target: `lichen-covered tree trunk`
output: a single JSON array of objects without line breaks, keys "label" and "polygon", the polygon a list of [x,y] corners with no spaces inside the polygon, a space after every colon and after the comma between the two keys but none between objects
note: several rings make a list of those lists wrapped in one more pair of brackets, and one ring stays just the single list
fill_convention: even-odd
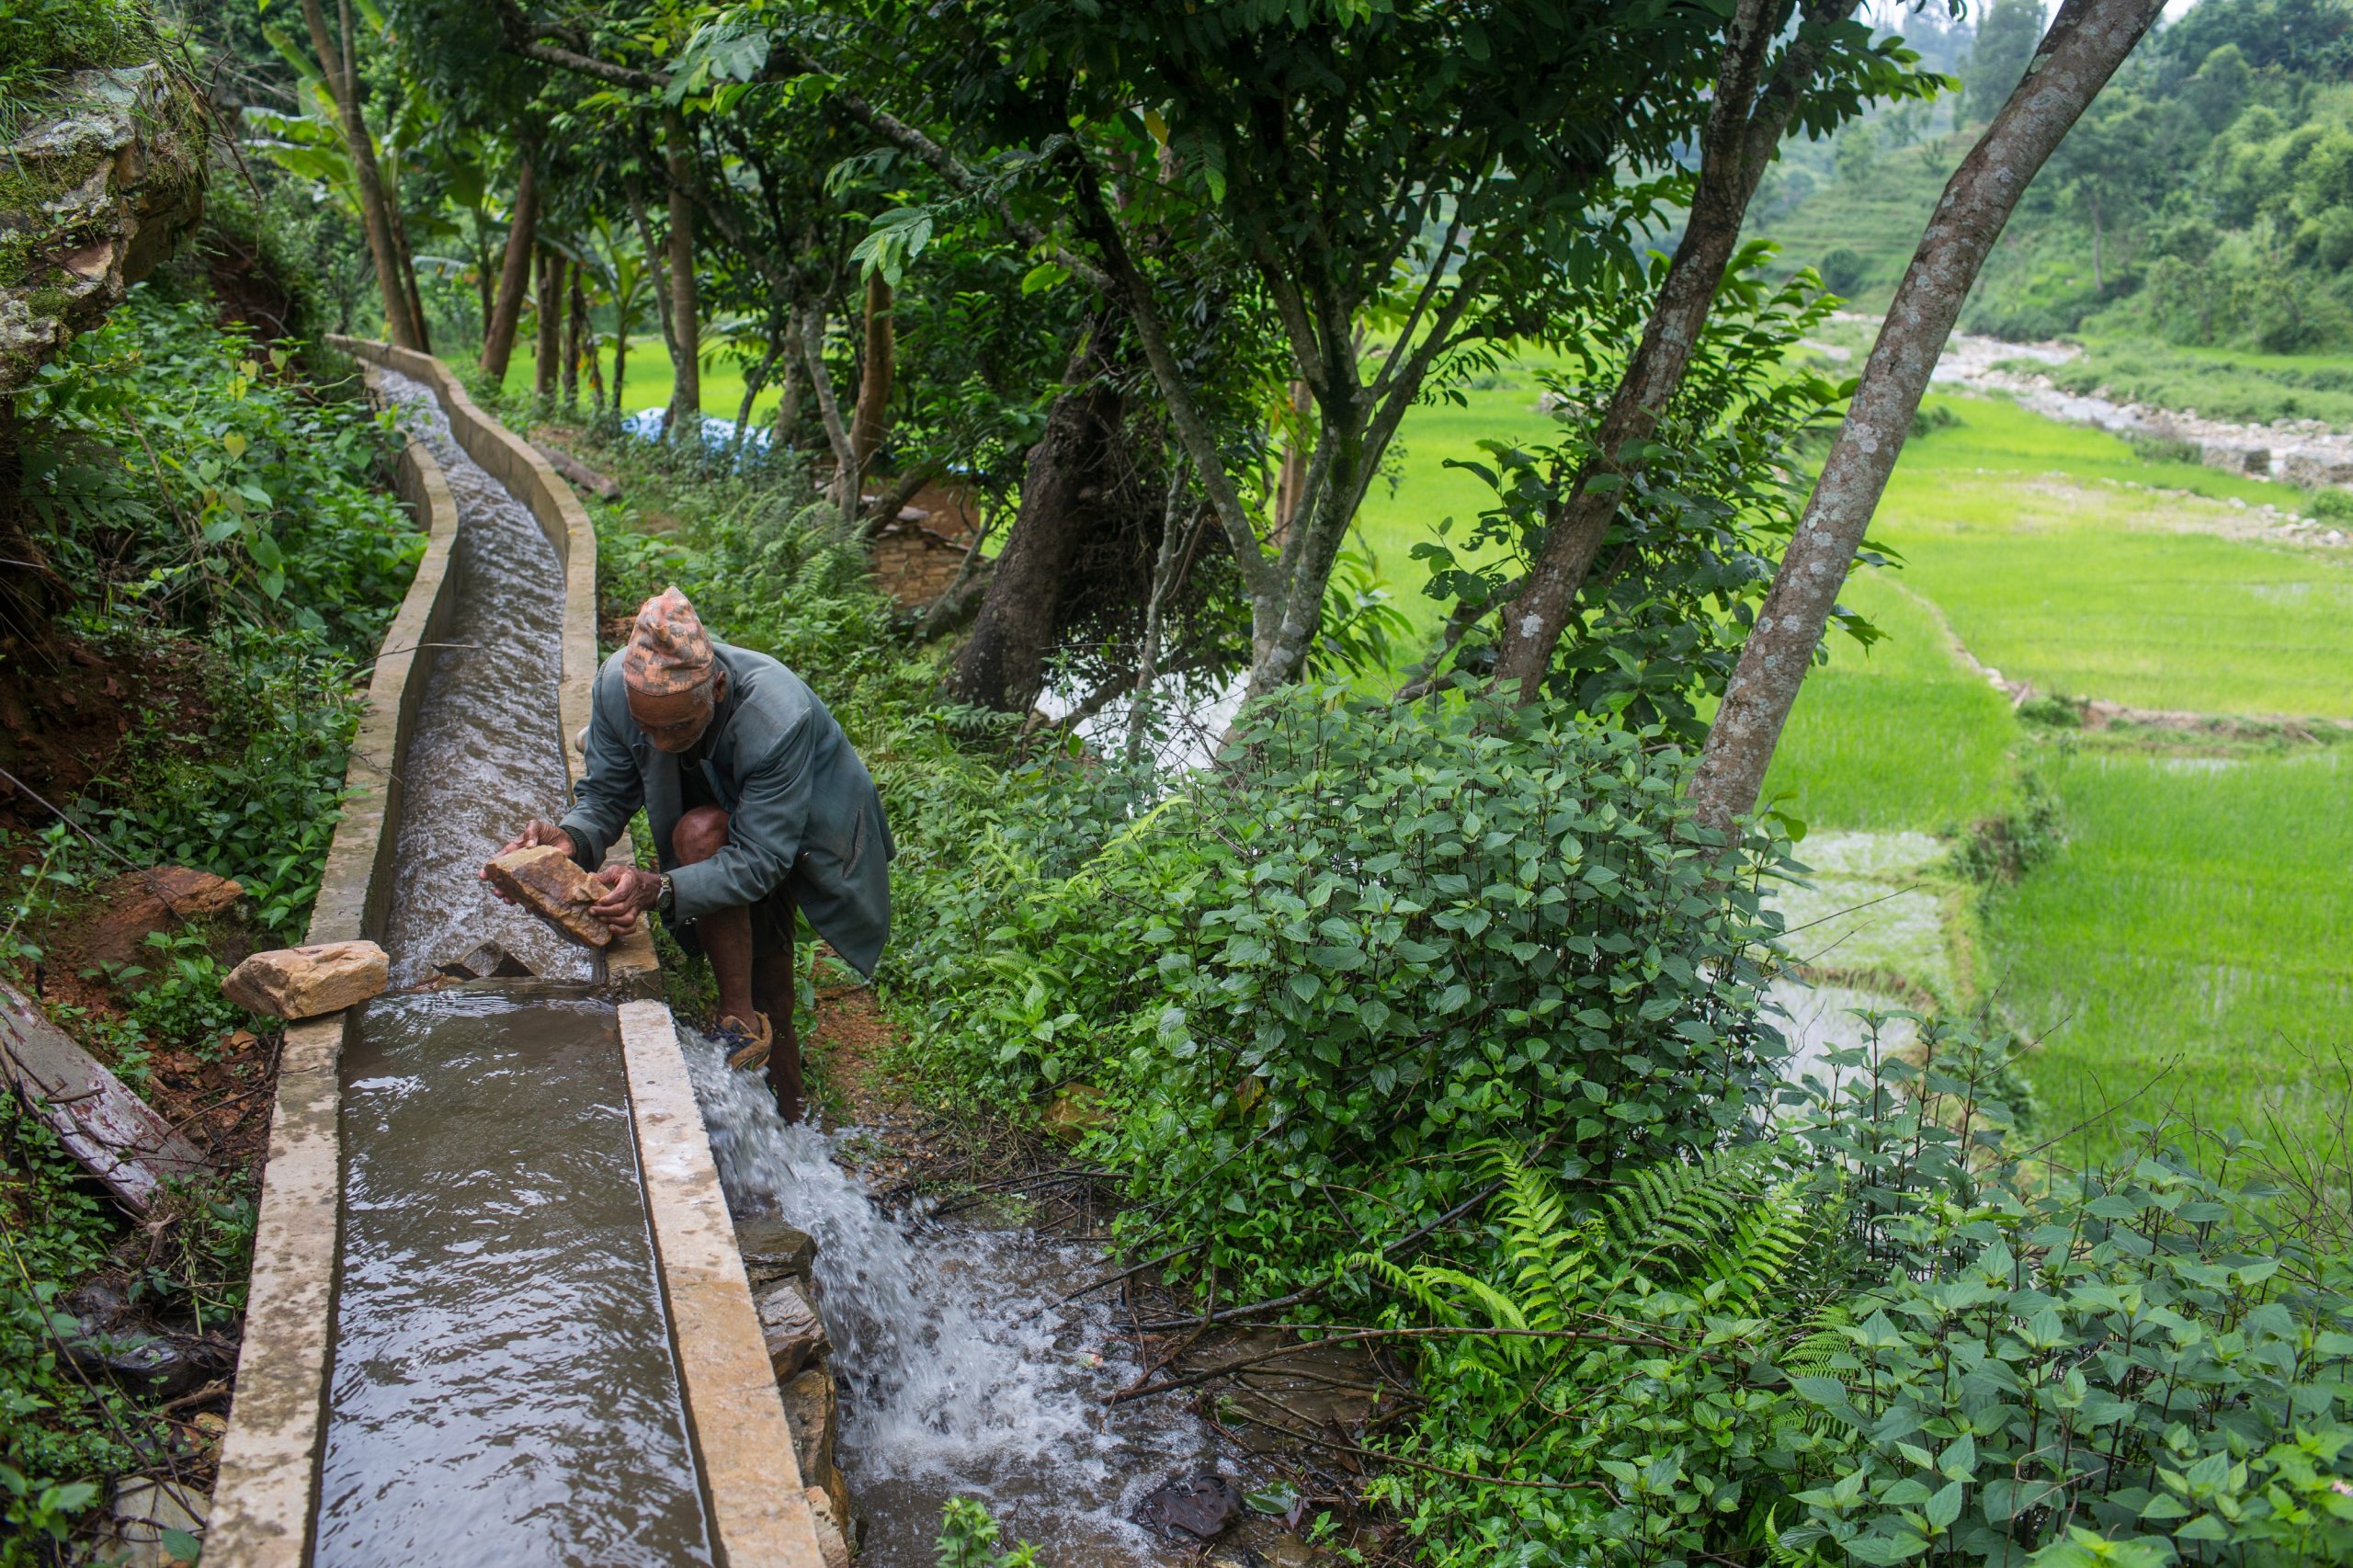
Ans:
[{"label": "lichen-covered tree trunk", "polygon": [[1948,184],[1892,302],[1853,400],[1712,722],[1688,794],[1699,825],[1722,833],[1755,807],[1773,752],[1936,364],[1969,290],[2017,202],[2050,154],[2160,13],[2164,0],[2065,0],[2018,86]]},{"label": "lichen-covered tree trunk", "polygon": [[676,433],[682,427],[698,434],[700,426],[699,339],[698,287],[695,269],[694,211],[690,194],[692,183],[692,145],[683,115],[672,108],[665,117],[669,222],[667,278],[674,378],[666,433]]},{"label": "lichen-covered tree trunk", "polygon": [[531,257],[535,250],[539,204],[537,165],[533,152],[528,147],[520,153],[515,199],[505,247],[497,290],[481,358],[482,367],[496,384],[503,384],[510,363],[512,349],[529,281]]},{"label": "lichen-covered tree trunk", "polygon": [[868,278],[864,304],[864,342],[859,388],[849,428],[851,447],[861,485],[872,471],[873,460],[888,436],[888,403],[892,392],[895,350],[892,290],[878,272]]},{"label": "lichen-covered tree trunk", "polygon": [[[1729,23],[1711,112],[1700,141],[1700,167],[1687,223],[1646,326],[1603,415],[1595,453],[1547,518],[1545,541],[1518,592],[1503,610],[1496,645],[1495,685],[1517,689],[1522,702],[1537,698],[1586,577],[1621,502],[1625,479],[1643,465],[1629,459],[1628,447],[1652,436],[1684,379],[1758,184],[1823,54],[1818,34],[1795,37],[1771,83],[1759,91],[1767,54],[1791,9],[1785,0],[1740,0]],[[1852,13],[1856,0],[1822,0],[1807,9],[1808,27],[1834,24]]]}]

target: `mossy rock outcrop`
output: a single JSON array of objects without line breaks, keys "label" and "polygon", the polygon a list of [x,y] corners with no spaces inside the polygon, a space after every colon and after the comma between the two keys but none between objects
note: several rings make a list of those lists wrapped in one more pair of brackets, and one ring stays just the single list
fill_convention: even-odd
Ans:
[{"label": "mossy rock outcrop", "polygon": [[162,261],[201,215],[206,145],[202,108],[186,82],[159,63],[65,74],[0,149],[0,394],[23,386],[79,334],[97,325],[134,283]]}]

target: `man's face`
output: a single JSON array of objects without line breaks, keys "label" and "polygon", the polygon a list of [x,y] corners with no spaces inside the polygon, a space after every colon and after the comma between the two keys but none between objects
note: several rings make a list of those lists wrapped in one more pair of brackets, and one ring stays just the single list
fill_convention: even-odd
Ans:
[{"label": "man's face", "polygon": [[630,690],[626,693],[630,715],[655,748],[670,755],[686,753],[699,742],[712,719],[724,677],[721,676],[688,691],[655,696]]}]

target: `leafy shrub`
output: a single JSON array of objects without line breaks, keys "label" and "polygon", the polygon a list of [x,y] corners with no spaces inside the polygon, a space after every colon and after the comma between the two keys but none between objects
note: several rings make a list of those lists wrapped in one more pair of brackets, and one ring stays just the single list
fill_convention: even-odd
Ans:
[{"label": "leafy shrub", "polygon": [[78,1332],[78,1324],[59,1310],[60,1280],[76,1278],[102,1261],[110,1222],[104,1206],[83,1190],[81,1169],[45,1125],[21,1108],[13,1095],[0,1095],[0,1517],[10,1528],[0,1533],[0,1566],[50,1562],[49,1547],[67,1538],[74,1519],[97,1500],[98,1488],[84,1477],[128,1471],[139,1459],[125,1438],[144,1435],[150,1425],[112,1385],[82,1378],[64,1360],[60,1336]]},{"label": "leafy shrub", "polygon": [[360,710],[339,659],[324,654],[313,636],[246,629],[222,631],[209,640],[203,670],[209,691],[201,731],[177,733],[170,715],[152,712],[128,743],[111,777],[96,782],[74,813],[124,861],[138,865],[179,864],[233,878],[243,884],[263,927],[279,938],[297,941],[307,922],[344,798],[344,775]]},{"label": "leafy shrub", "polygon": [[2353,1272],[2277,1223],[2258,1189],[2199,1171],[2193,1152],[2226,1170],[2244,1144],[2192,1152],[2165,1130],[2140,1128],[2138,1148],[2093,1171],[2053,1174],[2017,1145],[1994,1088],[2007,1077],[2007,1046],[1928,1023],[1915,1057],[1870,1047],[1833,1056],[1834,1087],[1816,1083],[1779,1145],[1565,1190],[1497,1154],[1508,1179],[1473,1267],[1379,1270],[1406,1295],[1398,1314],[1472,1331],[1424,1340],[1421,1387],[1432,1401],[1381,1489],[1406,1509],[1433,1562],[1665,1563],[1699,1561],[1957,1564],[2345,1562],[2353,1541]]},{"label": "leafy shrub", "polygon": [[942,1532],[938,1543],[939,1568],[1032,1568],[1037,1561],[1034,1549],[1025,1542],[1001,1550],[999,1528],[981,1505],[961,1497],[947,1503],[942,1516]]},{"label": "leafy shrub", "polygon": [[2202,461],[2202,449],[2196,443],[2188,440],[2142,434],[2128,436],[2128,442],[2137,457],[2144,462],[2197,464]]},{"label": "leafy shrub", "polygon": [[2317,490],[2308,498],[2306,505],[2312,516],[2320,520],[2337,525],[2353,523],[2353,493],[2340,488],[2329,487]]},{"label": "leafy shrub", "polygon": [[[2029,869],[2047,858],[2062,840],[2057,799],[2031,770],[2023,773],[2021,803],[2006,813],[1974,822],[1954,851],[1953,863],[1961,875],[1977,883],[2016,882]],[[2075,710],[2061,699],[2064,712],[2073,715]]]},{"label": "leafy shrub", "polygon": [[354,659],[371,656],[423,551],[425,540],[394,500],[370,486],[398,448],[389,415],[371,415],[355,403],[322,402],[292,375],[284,348],[257,349],[242,329],[217,326],[205,302],[171,301],[142,284],[99,330],[84,335],[17,397],[18,416],[43,428],[24,452],[23,502],[43,528],[37,540],[50,562],[101,618],[204,629],[256,623],[311,632]]},{"label": "leafy shrub", "polygon": [[1868,264],[1863,256],[1850,246],[1836,246],[1821,257],[1817,269],[1824,288],[1833,293],[1843,297],[1851,296],[1862,286],[1868,277]]},{"label": "leafy shrub", "polygon": [[1392,708],[1296,689],[1249,712],[1221,765],[1155,804],[1110,771],[1039,768],[995,808],[910,824],[913,895],[891,970],[923,999],[919,1049],[1001,1093],[1033,1096],[1071,1078],[1090,1078],[1120,1115],[1097,1153],[1131,1176],[1130,1225],[1205,1242],[1221,1278],[1244,1290],[1299,1283],[1373,1234],[1410,1229],[1463,1200],[1472,1179],[1457,1154],[1499,1137],[1547,1147],[1550,1165],[1574,1174],[1710,1146],[1751,1126],[1783,1045],[1756,1017],[1752,944],[1766,933],[1749,886],[1713,884],[1714,856],[1678,838],[1680,764],[1651,736],[1604,724],[1465,707]]},{"label": "leafy shrub", "polygon": [[[1461,464],[1496,494],[1460,546],[1444,525],[1410,552],[1429,569],[1426,594],[1449,605],[1496,605],[1542,549],[1549,523],[1580,481],[1587,494],[1617,494],[1618,505],[1547,681],[1548,693],[1580,712],[1618,714],[1628,726],[1661,725],[1693,745],[1704,736],[1711,697],[1721,694],[1803,496],[1795,443],[1828,417],[1842,398],[1836,382],[1790,365],[1790,351],[1829,316],[1834,301],[1810,287],[1809,273],[1773,286],[1763,280],[1771,245],[1753,241],[1731,263],[1682,383],[1652,437],[1622,454],[1643,466],[1630,473],[1609,472],[1597,459],[1600,417],[1623,367],[1605,346],[1637,342],[1666,264],[1661,257],[1648,280],[1598,296],[1569,375],[1548,378],[1563,437],[1548,446],[1482,442],[1492,461]],[[1463,638],[1457,666],[1472,667],[1493,652],[1483,628]]]}]

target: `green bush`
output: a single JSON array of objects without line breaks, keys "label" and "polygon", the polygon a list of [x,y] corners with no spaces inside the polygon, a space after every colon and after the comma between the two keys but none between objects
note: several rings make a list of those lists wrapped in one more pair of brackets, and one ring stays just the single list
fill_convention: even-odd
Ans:
[{"label": "green bush", "polygon": [[1822,257],[1817,268],[1824,289],[1843,297],[1852,296],[1866,281],[1869,268],[1864,257],[1851,247],[1839,246],[1832,249]]},{"label": "green bush", "polygon": [[101,328],[82,337],[16,399],[18,417],[40,431],[24,449],[23,502],[41,527],[35,542],[101,624],[146,622],[196,630],[258,624],[310,632],[353,659],[371,657],[424,551],[424,539],[394,500],[376,486],[400,444],[389,415],[371,415],[357,403],[324,400],[292,373],[285,349],[257,347],[241,328],[220,327],[202,301],[174,301],[142,285]]},{"label": "green bush", "polygon": [[916,851],[891,971],[922,1000],[920,1050],[1000,1094],[1029,1097],[1074,1078],[1093,1082],[1120,1117],[1096,1153],[1131,1179],[1126,1227],[1202,1243],[1221,1278],[1238,1290],[1275,1290],[1320,1274],[1367,1234],[1402,1233],[1462,1201],[1474,1184],[1460,1155],[1499,1137],[1546,1149],[1549,1166],[1573,1175],[1703,1149],[1753,1126],[1784,1047],[1756,1017],[1754,943],[1766,935],[1748,877],[1714,886],[1714,857],[1678,837],[1680,763],[1648,735],[1594,722],[1548,722],[1527,711],[1358,702],[1303,688],[1267,700],[1247,715],[1222,763],[1155,804],[1110,770],[1040,767],[997,798],[902,823]]},{"label": "green bush", "polygon": [[1509,1179],[1473,1267],[1380,1271],[1405,1295],[1396,1317],[1467,1330],[1425,1341],[1419,1385],[1430,1403],[1380,1490],[1405,1510],[1431,1561],[1446,1563],[1687,1563],[1699,1561],[1885,1564],[2276,1563],[2345,1562],[2353,1543],[2353,1272],[2279,1223],[2263,1192],[2199,1170],[2245,1156],[2236,1139],[2196,1152],[2167,1130],[2142,1128],[2139,1149],[2097,1170],[2055,1175],[2012,1142],[2007,1109],[1992,1096],[2009,1068],[2005,1045],[1930,1024],[1916,1052],[1846,1051],[1832,1060],[1843,1085],[1816,1090],[1777,1147],[1639,1173],[1611,1187],[1563,1189],[1499,1156]]},{"label": "green bush", "polygon": [[124,1472],[141,1462],[135,1444],[153,1442],[152,1423],[111,1383],[90,1381],[66,1363],[61,1336],[78,1333],[78,1324],[60,1310],[61,1280],[76,1278],[103,1260],[112,1224],[104,1205],[85,1192],[82,1171],[45,1125],[21,1108],[14,1095],[0,1095],[0,1568],[51,1562],[51,1548],[68,1538],[75,1519],[96,1502],[100,1489],[86,1477]]}]

